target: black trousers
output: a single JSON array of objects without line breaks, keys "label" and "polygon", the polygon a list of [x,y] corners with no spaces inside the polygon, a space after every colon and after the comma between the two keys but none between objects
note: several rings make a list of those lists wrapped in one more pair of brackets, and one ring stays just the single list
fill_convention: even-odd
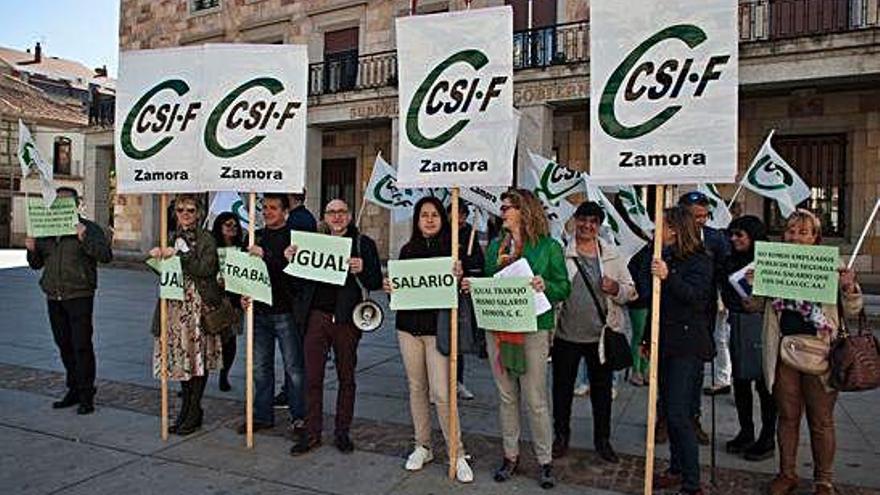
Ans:
[{"label": "black trousers", "polygon": [[771,439],[775,438],[777,415],[777,410],[775,400],[767,388],[763,379],[753,380],[738,379],[734,378],[733,382],[735,403],[740,427],[743,431],[754,433],[755,427],[753,416],[753,397],[752,384],[754,383],[759,398],[761,414],[761,435]]},{"label": "black trousers", "polygon": [[48,311],[54,339],[60,353],[62,361],[66,370],[66,384],[69,389],[78,393],[81,400],[86,401],[93,399],[95,388],[96,361],[92,342],[93,328],[93,311],[94,297],[90,296],[60,301],[48,300]]},{"label": "black trousers", "polygon": [[553,397],[554,431],[556,435],[568,438],[571,430],[570,423],[574,388],[581,358],[586,360],[590,383],[590,395],[593,417],[593,429],[594,445],[598,447],[603,442],[609,440],[612,402],[612,370],[599,362],[598,343],[583,344],[570,342],[558,338],[554,340],[552,351],[553,385],[552,389]]}]

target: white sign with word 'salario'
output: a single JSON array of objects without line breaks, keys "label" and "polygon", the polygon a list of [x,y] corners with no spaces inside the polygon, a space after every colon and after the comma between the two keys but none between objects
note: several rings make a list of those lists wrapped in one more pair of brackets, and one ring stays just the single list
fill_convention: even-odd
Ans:
[{"label": "white sign with word 'salario'", "polygon": [[247,45],[235,44],[123,52],[121,56],[116,101],[116,161],[118,189],[122,193],[143,193],[229,191],[265,192],[302,190],[305,176],[308,59],[305,46],[295,45]]},{"label": "white sign with word 'salario'", "polygon": [[725,183],[735,182],[737,159],[738,40],[737,4],[728,0],[703,0],[696,4],[690,0],[594,0],[591,4],[591,95],[590,99],[591,157],[590,175],[593,182],[599,185],[692,183],[696,182]]},{"label": "white sign with word 'salario'", "polygon": [[396,24],[398,53],[400,130],[399,134],[398,187],[506,186],[510,184],[513,172],[511,159],[516,141],[513,106],[512,9],[508,6],[439,14],[398,18]]}]

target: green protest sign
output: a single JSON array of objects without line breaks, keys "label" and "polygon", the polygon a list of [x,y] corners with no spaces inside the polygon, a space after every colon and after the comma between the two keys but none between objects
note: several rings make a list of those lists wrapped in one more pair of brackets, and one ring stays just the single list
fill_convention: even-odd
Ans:
[{"label": "green protest sign", "polygon": [[306,279],[337,285],[344,285],[347,276],[352,242],[351,238],[296,231],[291,231],[291,243],[297,246],[297,251],[291,262],[284,271],[290,275]]},{"label": "green protest sign", "polygon": [[476,315],[477,325],[482,328],[512,332],[537,332],[537,320],[535,311],[534,296],[530,278],[526,277],[513,277],[493,278],[472,278],[470,291]]},{"label": "green protest sign", "polygon": [[46,208],[42,199],[38,197],[28,197],[27,202],[27,236],[33,238],[72,235],[76,234],[76,226],[79,222],[75,200],[71,197],[56,198],[51,208]]},{"label": "green protest sign", "polygon": [[255,300],[271,305],[272,301],[271,283],[265,262],[260,258],[238,250],[229,250],[226,254],[225,262],[221,267],[221,271],[225,284],[225,290],[250,297]]},{"label": "green protest sign", "polygon": [[433,309],[447,309],[457,307],[457,284],[453,272],[453,261],[451,257],[441,257],[410,260],[388,260],[388,273],[392,288],[390,306],[392,310]]},{"label": "green protest sign", "polygon": [[184,300],[184,294],[183,275],[181,261],[179,256],[174,256],[170,258],[164,259],[149,258],[145,263],[160,275],[160,287],[159,298],[169,300]]},{"label": "green protest sign", "polygon": [[839,259],[839,248],[834,246],[808,246],[793,244],[758,241],[755,247],[755,276],[753,294],[788,299],[835,304],[837,300],[839,277],[838,273]]}]

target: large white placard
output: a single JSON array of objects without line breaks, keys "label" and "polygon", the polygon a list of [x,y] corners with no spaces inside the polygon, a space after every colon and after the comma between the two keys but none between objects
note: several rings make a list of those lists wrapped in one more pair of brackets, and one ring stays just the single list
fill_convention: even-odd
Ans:
[{"label": "large white placard", "polygon": [[591,154],[590,174],[594,183],[602,185],[637,184],[666,184],[703,182],[726,183],[735,181],[737,158],[737,107],[738,79],[737,4],[728,0],[705,0],[695,3],[691,0],[594,0],[591,4],[591,96],[590,100]]},{"label": "large white placard", "polygon": [[398,52],[400,130],[399,135],[398,186],[405,187],[502,186],[511,184],[513,174],[511,159],[516,140],[516,129],[513,110],[512,11],[509,6],[440,14],[397,18],[396,26]]},{"label": "large white placard", "polygon": [[308,62],[306,48],[299,45],[252,45],[234,44],[123,52],[121,56],[116,101],[116,154],[117,186],[120,193],[144,193],[222,191],[299,191],[304,187],[306,152],[307,85]]}]

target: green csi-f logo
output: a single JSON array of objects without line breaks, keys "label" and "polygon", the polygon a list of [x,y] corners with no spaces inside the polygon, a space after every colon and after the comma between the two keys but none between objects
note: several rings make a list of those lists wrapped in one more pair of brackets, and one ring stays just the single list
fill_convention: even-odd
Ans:
[{"label": "green csi-f logo", "polygon": [[793,186],[794,179],[790,172],[782,165],[773,161],[771,155],[765,155],[758,159],[756,164],[748,174],[747,179],[749,183],[760,189],[769,191],[783,189]]},{"label": "green csi-f logo", "polygon": [[394,183],[394,178],[390,175],[384,175],[376,184],[373,191],[373,196],[380,202],[389,206],[393,206],[397,197],[399,196],[397,189]]},{"label": "green csi-f logo", "polygon": [[538,188],[539,194],[543,194],[551,203],[555,203],[558,199],[563,198],[568,195],[580,185],[578,181],[572,179],[578,179],[579,173],[569,169],[552,161],[545,169],[540,179]]},{"label": "green csi-f logo", "polygon": [[638,138],[653,131],[667,122],[682,109],[681,105],[671,104],[646,121],[631,126],[621,123],[617,116],[615,102],[619,92],[623,88],[623,101],[630,103],[638,103],[645,98],[651,102],[665,99],[674,101],[684,94],[692,94],[694,98],[702,97],[711,81],[720,79],[722,72],[718,69],[729,61],[730,54],[712,56],[699,70],[700,63],[691,58],[678,59],[674,58],[664,61],[642,60],[644,54],[659,43],[669,40],[677,40],[694,49],[708,39],[706,33],[698,26],[683,24],[665,28],[642,42],[627,56],[613,72],[606,83],[599,102],[599,122],[603,130],[612,137],[624,140]]},{"label": "green csi-f logo", "polygon": [[430,116],[439,114],[451,120],[458,114],[466,114],[476,112],[485,112],[493,100],[501,95],[501,88],[508,80],[508,76],[494,76],[486,83],[479,77],[461,78],[454,81],[443,77],[445,70],[458,63],[469,64],[474,70],[478,71],[489,63],[489,58],[480,50],[468,49],[453,54],[435,67],[427,76],[417,89],[407,110],[406,131],[409,141],[417,147],[424,149],[436,148],[451,140],[469,124],[470,118],[461,118],[441,133],[432,137],[425,136],[419,126],[419,117],[422,110]]},{"label": "green csi-f logo", "polygon": [[37,167],[36,156],[38,155],[38,151],[33,143],[27,142],[22,146],[21,159],[27,164],[28,168]]},{"label": "green csi-f logo", "polygon": [[[232,158],[248,152],[266,138],[266,130],[282,131],[289,122],[293,120],[301,106],[302,101],[284,101],[278,97],[285,89],[281,81],[271,77],[258,77],[239,85],[217,103],[210,113],[204,129],[203,140],[208,151],[219,158]],[[189,84],[181,79],[171,79],[161,82],[144,93],[131,109],[124,121],[121,133],[121,147],[126,156],[135,160],[144,160],[157,154],[173,141],[175,135],[185,133],[199,117],[204,103],[200,101],[180,101],[190,90]],[[245,133],[248,138],[236,144],[224,145],[219,137],[223,131]],[[161,103],[153,102],[155,96],[172,92],[172,100]],[[143,148],[134,145],[134,135],[142,136],[141,141],[153,143]]]}]

